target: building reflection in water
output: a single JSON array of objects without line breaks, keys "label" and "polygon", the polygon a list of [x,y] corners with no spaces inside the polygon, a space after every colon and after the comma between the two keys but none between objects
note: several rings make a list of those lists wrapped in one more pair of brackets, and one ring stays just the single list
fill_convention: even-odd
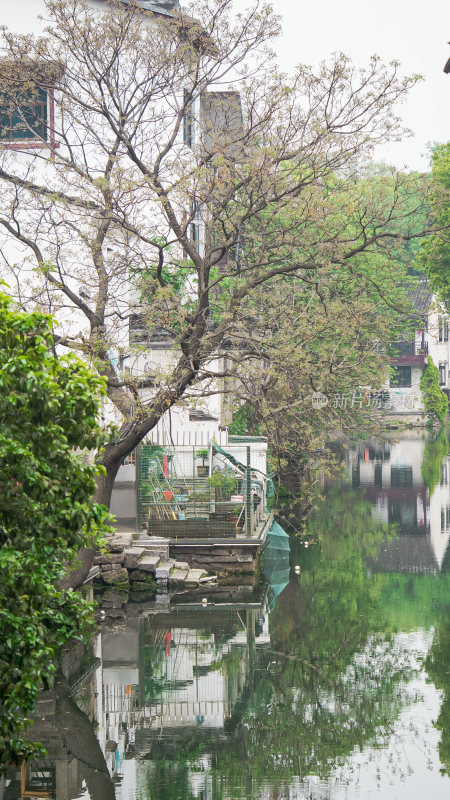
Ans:
[{"label": "building reflection in water", "polygon": [[102,636],[103,686],[103,727],[101,744],[106,753],[109,771],[123,778],[123,797],[131,797],[137,791],[136,758],[142,759],[163,751],[174,752],[183,738],[195,731],[197,736],[217,739],[244,695],[251,693],[254,667],[255,649],[269,644],[267,617],[262,617],[261,607],[220,611],[216,608],[200,609],[186,607],[165,613],[155,613],[131,622],[124,631],[106,633]]},{"label": "building reflection in water", "polygon": [[[174,753],[193,733],[201,739],[219,741],[237,709],[252,693],[256,651],[269,645],[267,605],[265,599],[260,603],[234,604],[230,607],[189,605],[164,610],[150,602],[144,612],[141,606],[129,605],[127,623],[104,629],[96,638],[87,668],[76,654],[71,665],[65,664],[54,691],[42,693],[30,738],[44,743],[49,756],[27,765],[25,783],[23,771],[10,776],[1,800],[14,800],[20,797],[55,797],[59,800],[87,799],[94,800],[127,800],[140,796],[139,783],[148,777],[149,760]],[[200,779],[192,775],[193,783]]]},{"label": "building reflection in water", "polygon": [[[449,557],[450,521],[450,488],[448,479],[450,459],[447,448],[436,447],[418,432],[402,432],[402,438],[388,443],[371,440],[350,446],[347,457],[347,467],[353,488],[362,488],[366,497],[374,504],[373,517],[381,522],[396,524],[399,535],[386,542],[372,566],[376,571],[424,574],[435,574],[442,570],[444,563]],[[431,478],[436,472],[436,479]]]}]

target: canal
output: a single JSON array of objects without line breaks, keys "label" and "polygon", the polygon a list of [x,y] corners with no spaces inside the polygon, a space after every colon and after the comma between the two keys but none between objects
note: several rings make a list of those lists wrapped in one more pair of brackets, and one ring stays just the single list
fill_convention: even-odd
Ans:
[{"label": "canal", "polygon": [[[44,743],[49,753],[19,773],[10,774],[3,791],[4,800],[20,798],[28,787],[34,797],[56,795],[57,800],[227,800],[242,798],[266,800],[448,800],[450,793],[450,504],[448,440],[444,434],[432,441],[413,430],[400,439],[349,444],[342,450],[344,465],[341,477],[324,481],[302,535],[274,540],[265,553],[265,581],[257,588],[240,584],[225,591],[204,590],[206,605],[195,592],[135,602],[109,589],[101,600],[106,615],[90,653],[68,653],[55,689],[42,695],[31,736]],[[296,529],[295,508],[285,508],[280,518],[287,531]]]}]

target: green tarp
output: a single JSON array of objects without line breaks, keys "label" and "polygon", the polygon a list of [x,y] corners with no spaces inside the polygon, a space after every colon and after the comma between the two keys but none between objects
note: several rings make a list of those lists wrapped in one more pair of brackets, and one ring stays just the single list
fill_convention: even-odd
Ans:
[{"label": "green tarp", "polygon": [[289,582],[290,574],[290,544],[288,535],[277,522],[274,522],[268,534],[268,541],[269,543],[264,552],[264,573],[269,583],[273,594],[272,601],[269,607],[272,610],[276,597],[280,594]]}]

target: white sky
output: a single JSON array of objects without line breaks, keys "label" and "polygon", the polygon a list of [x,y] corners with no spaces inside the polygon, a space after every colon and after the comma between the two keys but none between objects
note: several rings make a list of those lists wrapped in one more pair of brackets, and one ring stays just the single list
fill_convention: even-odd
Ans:
[{"label": "white sky", "polygon": [[[378,0],[370,4],[361,0],[272,0],[272,8],[282,19],[283,35],[276,45],[281,67],[287,71],[299,63],[314,64],[328,57],[332,52],[342,51],[360,66],[366,64],[370,56],[376,53],[386,61],[399,60],[404,74],[421,74],[426,79],[413,89],[409,98],[399,109],[405,125],[413,131],[414,137],[397,144],[387,146],[379,151],[378,158],[401,168],[405,166],[426,171],[429,161],[427,143],[450,141],[450,75],[444,74],[443,67],[450,53],[450,0]],[[249,0],[235,0],[236,8],[243,9],[250,5]]]}]

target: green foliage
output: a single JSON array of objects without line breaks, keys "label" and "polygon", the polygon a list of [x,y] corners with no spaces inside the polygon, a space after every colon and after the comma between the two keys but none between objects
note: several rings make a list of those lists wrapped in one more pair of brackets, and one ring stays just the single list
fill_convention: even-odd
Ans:
[{"label": "green foliage", "polygon": [[437,293],[449,310],[450,308],[450,142],[437,146],[434,150],[432,158],[433,214],[432,212],[434,227],[442,229],[427,240],[422,249],[421,260],[427,273],[432,290]]},{"label": "green foliage", "polygon": [[209,450],[206,448],[201,449],[197,450],[195,454],[196,458],[201,459],[203,464],[205,464],[209,457]]},{"label": "green foliage", "polygon": [[250,433],[250,430],[253,435],[263,435],[263,426],[261,423],[255,426],[256,418],[256,408],[250,404],[243,404],[234,412],[231,425],[229,427],[229,433],[233,435],[245,435]]},{"label": "green foliage", "polygon": [[428,362],[421,379],[420,386],[423,395],[424,405],[426,410],[430,417],[434,416],[442,424],[447,417],[448,409],[448,399],[445,394],[440,388],[439,383],[439,371],[430,356],[428,356]]},{"label": "green foliage", "polygon": [[81,639],[90,628],[91,607],[80,595],[58,589],[58,582],[79,548],[98,540],[106,509],[91,501],[95,486],[95,467],[84,464],[77,451],[98,449],[104,441],[97,420],[99,395],[104,392],[104,381],[96,377],[74,356],[57,359],[54,354],[50,318],[38,313],[28,314],[16,312],[8,296],[0,295],[0,629],[0,742],[1,764],[16,763],[34,749],[22,736],[24,721],[33,708],[39,686],[51,686],[57,649],[72,639]]},{"label": "green foliage", "polygon": [[441,429],[437,437],[426,441],[421,468],[422,476],[431,496],[433,493],[435,486],[439,483],[441,475],[441,468],[443,460],[449,452],[449,442],[445,430]]},{"label": "green foliage", "polygon": [[450,675],[449,664],[450,642],[450,608],[447,604],[446,611],[436,629],[432,646],[429,652],[425,665],[428,672],[436,687],[443,692],[443,699],[439,715],[434,726],[441,731],[441,740],[439,744],[439,754],[442,765],[442,773],[450,776]]},{"label": "green foliage", "polygon": [[230,496],[236,493],[237,485],[237,479],[235,475],[229,474],[222,475],[220,472],[215,472],[208,480],[209,485],[215,490],[215,498],[217,502],[222,502],[230,500]]}]

